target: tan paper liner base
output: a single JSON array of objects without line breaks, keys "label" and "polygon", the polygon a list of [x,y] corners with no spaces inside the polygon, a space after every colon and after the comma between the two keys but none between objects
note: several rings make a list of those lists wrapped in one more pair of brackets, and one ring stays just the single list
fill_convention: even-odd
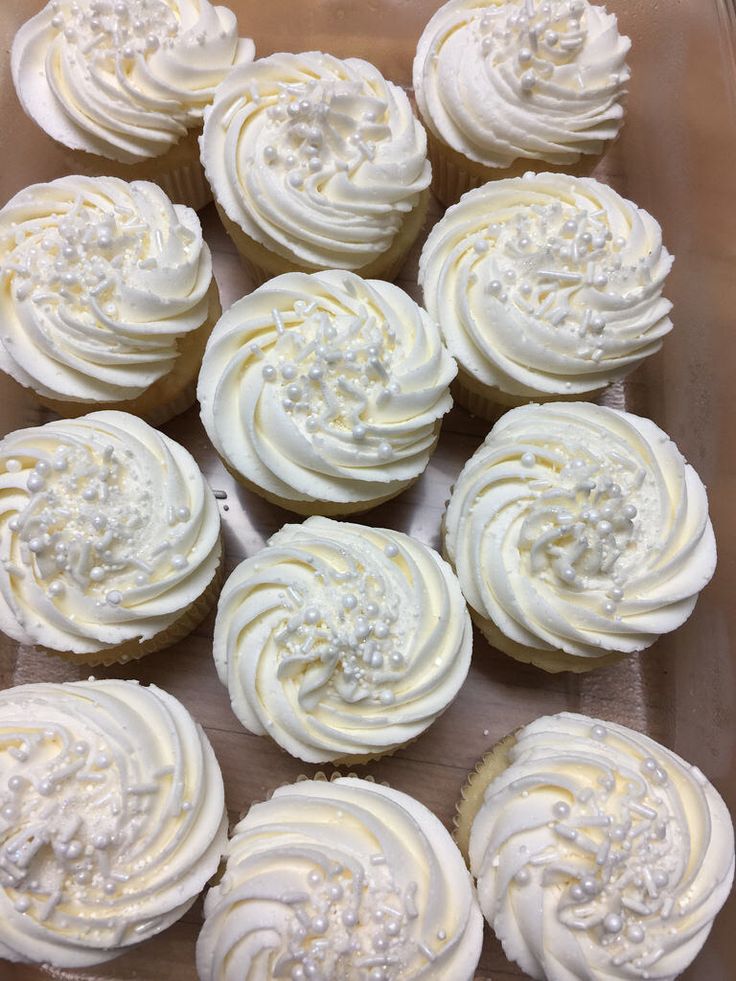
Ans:
[{"label": "tan paper liner base", "polygon": [[492,647],[520,662],[531,664],[549,673],[555,674],[566,671],[576,674],[586,673],[592,670],[610,666],[631,655],[615,652],[608,652],[598,657],[585,657],[568,654],[561,650],[544,650],[517,644],[500,631],[492,621],[483,617],[472,608],[468,607],[472,620]]},{"label": "tan paper liner base", "polygon": [[458,374],[451,385],[451,391],[454,402],[473,415],[485,420],[492,424],[496,422],[506,411],[514,406],[504,404],[488,394],[489,390],[484,387],[458,365]]},{"label": "tan paper liner base", "polygon": [[179,354],[171,371],[155,382],[145,391],[134,399],[117,402],[79,402],[53,399],[34,393],[41,404],[65,418],[76,418],[93,411],[112,410],[127,412],[140,417],[153,426],[159,427],[186,410],[195,402],[197,379],[207,341],[222,312],[217,285],[213,279],[208,293],[209,303],[207,320],[198,328],[178,339]]},{"label": "tan paper liner base", "polygon": [[331,765],[336,767],[351,766],[361,766],[369,764],[394,755],[398,751],[415,742],[421,734],[420,734],[405,742],[381,751],[364,754],[339,757],[337,759],[326,761],[317,765]]},{"label": "tan paper liner base", "polygon": [[[385,749],[377,750],[367,753],[341,756],[334,759],[326,759],[318,761],[308,761],[293,755],[268,734],[276,746],[287,756],[292,759],[298,759],[304,764],[324,767],[325,766],[338,768],[348,766],[364,766],[392,756],[399,751],[415,743],[434,722],[436,718],[420,733],[404,742],[392,746]],[[317,779],[321,777],[328,779],[322,774],[318,774],[313,778],[297,778],[301,779]],[[361,779],[369,779],[368,775],[363,775]],[[338,773],[331,778],[342,775]],[[352,776],[360,776],[358,773]]]},{"label": "tan paper liner base", "polygon": [[[530,664],[552,674],[568,671],[575,674],[582,674],[596,669],[610,666],[622,660],[629,655],[617,652],[609,652],[594,658],[587,658],[568,654],[561,650],[545,650],[528,647],[516,643],[509,638],[489,619],[484,617],[468,603],[468,610],[473,622],[494,649],[522,663]],[[446,526],[447,506],[441,520],[441,554],[457,575],[456,567],[446,548]]]},{"label": "tan paper liner base", "polygon": [[468,865],[469,863],[469,842],[473,822],[482,805],[486,789],[509,765],[508,753],[516,742],[518,729],[499,741],[484,756],[475,767],[461,791],[461,797],[456,807],[456,811],[453,821],[453,837]]},{"label": "tan paper liner base", "polygon": [[494,423],[509,409],[533,403],[538,404],[562,401],[593,401],[605,390],[606,386],[590,391],[568,394],[556,393],[551,395],[538,393],[530,396],[516,396],[484,385],[458,364],[458,374],[451,386],[452,395],[456,402],[472,414],[488,421]]},{"label": "tan paper liner base", "polygon": [[323,501],[297,501],[281,498],[266,491],[258,485],[252,482],[229,465],[224,458],[220,457],[221,461],[230,474],[245,488],[270,503],[305,517],[310,516],[337,517],[362,513],[371,509],[397,496],[415,483],[418,477],[403,483],[399,487],[388,494],[372,500],[349,503],[342,503]]},{"label": "tan paper liner base", "polygon": [[102,156],[80,150],[65,150],[64,161],[68,173],[94,177],[99,176],[116,177],[127,181],[144,180],[158,184],[175,203],[187,205],[196,211],[206,206],[212,199],[212,192],[207,181],[200,161],[199,146],[200,127],[191,131],[159,157],[143,159],[139,162],[127,164]]},{"label": "tan paper liner base", "polygon": [[518,177],[530,171],[538,173],[556,172],[577,176],[589,176],[603,157],[599,154],[583,154],[578,162],[566,165],[556,165],[543,160],[519,158],[511,166],[504,168],[488,167],[470,159],[450,147],[433,134],[426,126],[428,140],[428,154],[432,167],[432,191],[442,204],[448,207],[457,202],[465,192],[494,180]]},{"label": "tan paper liner base", "polygon": [[[324,267],[308,267],[300,264],[295,260],[289,260],[273,252],[247,235],[240,226],[229,218],[217,200],[215,199],[217,209],[226,231],[244,260],[256,285],[261,285],[276,276],[289,272],[313,273]],[[377,278],[392,281],[397,277],[406,260],[408,254],[425,223],[430,196],[429,188],[422,193],[416,206],[406,217],[402,227],[388,250],[366,265],[352,271],[365,279]]]},{"label": "tan paper liner base", "polygon": [[192,632],[200,624],[215,605],[225,577],[224,552],[212,579],[202,594],[187,607],[173,623],[150,639],[141,643],[134,639],[93,653],[81,654],[59,651],[38,646],[35,649],[51,655],[58,656],[73,664],[93,667],[127,663],[164,649],[176,643]]},{"label": "tan paper liner base", "polygon": [[[401,483],[386,494],[373,499],[347,503],[315,500],[311,501],[303,501],[281,498],[265,490],[234,469],[227,460],[218,454],[221,462],[231,475],[244,487],[270,503],[303,516],[343,517],[342,516],[359,514],[372,509],[396,497],[415,484],[422,474]],[[436,425],[436,432],[434,442],[428,453],[427,465],[437,445],[441,424],[440,419]]]}]

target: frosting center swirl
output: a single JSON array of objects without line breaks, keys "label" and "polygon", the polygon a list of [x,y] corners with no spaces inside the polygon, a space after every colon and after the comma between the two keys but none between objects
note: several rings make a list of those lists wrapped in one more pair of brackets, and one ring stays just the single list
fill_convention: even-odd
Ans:
[{"label": "frosting center swirl", "polygon": [[391,129],[386,120],[387,104],[378,98],[357,81],[324,78],[290,84],[280,82],[278,101],[267,110],[267,123],[260,136],[260,142],[269,141],[261,150],[265,162],[272,167],[288,172],[288,182],[293,187],[303,187],[318,191],[324,179],[341,171],[353,174],[363,161],[375,159],[377,143],[391,138]]},{"label": "frosting center swirl", "polygon": [[364,423],[382,410],[402,390],[399,382],[390,380],[396,348],[402,344],[391,325],[366,306],[358,302],[355,309],[327,310],[321,302],[296,299],[291,310],[273,311],[277,335],[264,360],[262,374],[267,386],[264,397],[269,401],[276,396],[299,430],[310,434],[313,445],[318,446],[325,437],[340,441],[359,442],[363,452],[387,460],[394,454],[391,445],[370,432]]}]

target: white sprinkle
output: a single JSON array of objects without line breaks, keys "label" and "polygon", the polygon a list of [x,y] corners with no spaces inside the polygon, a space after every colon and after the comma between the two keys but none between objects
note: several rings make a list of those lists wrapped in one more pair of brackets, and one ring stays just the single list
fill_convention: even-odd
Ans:
[{"label": "white sprinkle", "polygon": [[580,283],[583,280],[581,274],[562,271],[552,270],[539,270],[537,274],[540,279],[556,279],[563,283],[576,284]]},{"label": "white sprinkle", "polygon": [[652,820],[657,817],[657,812],[653,809],[645,805],[640,804],[636,802],[629,803],[629,810],[641,816]]},{"label": "white sprinkle", "polygon": [[417,948],[424,956],[429,962],[434,962],[437,956],[423,943],[418,943]]}]

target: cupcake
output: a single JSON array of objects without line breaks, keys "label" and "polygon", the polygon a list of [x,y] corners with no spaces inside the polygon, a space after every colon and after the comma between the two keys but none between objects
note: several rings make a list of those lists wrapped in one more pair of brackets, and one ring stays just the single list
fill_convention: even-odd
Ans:
[{"label": "cupcake", "polygon": [[207,338],[221,312],[209,249],[203,241],[199,219],[191,209],[173,204],[157,184],[142,182],[127,183],[116,178],[69,176],[20,191],[0,212],[0,271],[6,288],[0,293],[0,368],[24,387],[30,388],[44,405],[65,416],[81,415],[93,408],[114,408],[138,414],[157,426],[189,407],[195,398],[196,379]]},{"label": "cupcake", "polygon": [[275,54],[234,71],[218,88],[212,106],[207,110],[201,143],[203,164],[226,230],[260,282],[284,272],[347,268],[365,277],[395,278],[425,220],[431,171],[426,155],[426,134],[413,115],[407,95],[369,63],[353,58],[343,60],[318,52]]},{"label": "cupcake", "polygon": [[705,488],[668,436],[648,419],[592,404],[570,402],[518,407],[501,418],[458,477],[444,518],[444,546],[476,623],[491,645],[515,658],[551,671],[585,671],[649,647],[660,635],[678,628],[689,616],[715,569],[716,553]]},{"label": "cupcake", "polygon": [[245,727],[257,735],[268,734],[289,753],[307,762],[363,762],[390,752],[420,735],[452,701],[468,673],[472,643],[471,624],[456,577],[436,552],[404,534],[312,516],[303,525],[287,525],[269,540],[266,548],[241,563],[226,582],[219,602],[212,650],[220,679],[228,688],[233,710]]},{"label": "cupcake", "polygon": [[343,515],[367,509],[395,496],[415,481],[425,469],[438,439],[442,417],[452,405],[448,387],[456,372],[454,362],[442,346],[437,326],[401,289],[381,281],[366,281],[347,271],[328,271],[314,274],[292,273],[277,277],[233,305],[215,327],[205,353],[197,390],[203,424],[222,461],[246,486],[269,501],[301,514]]},{"label": "cupcake", "polygon": [[333,780],[304,781],[277,789],[268,801],[254,805],[235,829],[226,852],[227,869],[219,885],[210,890],[205,901],[205,921],[197,945],[197,967],[200,981],[219,981],[233,977],[264,981],[274,977],[408,981],[420,977],[429,981],[471,981],[480,956],[482,937],[482,918],[459,852],[442,824],[427,808],[406,794],[350,776]]},{"label": "cupcake", "polygon": [[432,16],[419,41],[413,68],[413,81],[419,113],[427,128],[433,171],[433,191],[446,206],[457,200],[465,191],[498,177],[516,176],[530,169],[591,172],[609,142],[617,136],[623,119],[622,97],[630,74],[625,60],[631,41],[618,33],[616,18],[602,7],[583,0],[449,0]]},{"label": "cupcake", "polygon": [[477,415],[493,420],[502,406],[564,398],[591,397],[626,374],[661,347],[663,336],[671,329],[670,302],[662,297],[663,284],[672,264],[656,220],[606,186],[590,178],[528,173],[524,177],[492,182],[469,192],[432,229],[421,255],[419,277],[428,313],[439,325],[448,348],[458,362],[459,372],[454,391],[459,402]]},{"label": "cupcake", "polygon": [[705,942],[714,918],[729,895],[734,873],[734,837],[731,819],[722,798],[697,768],[646,736],[620,725],[565,713],[541,718],[517,731],[492,750],[471,777],[458,809],[458,839],[467,850],[483,913],[509,957],[533,978],[551,981],[587,981],[591,979],[672,979],[684,972]]},{"label": "cupcake", "polygon": [[229,9],[201,0],[53,0],[21,27],[14,39],[11,59],[12,75],[19,101],[27,115],[67,150],[65,159],[69,172],[93,175],[112,175],[129,180],[151,180],[159,183],[172,199],[198,209],[212,199],[199,162],[198,141],[204,108],[211,102],[215,88],[235,66],[252,60],[255,48],[251,39],[238,39],[236,17]]},{"label": "cupcake", "polygon": [[133,415],[107,411],[13,432],[0,442],[0,541],[3,560],[0,566],[0,629],[21,644],[36,645],[81,664],[107,664],[126,661],[169,646],[191,631],[214,604],[221,579],[220,521],[215,499],[191,455],[183,448]]},{"label": "cupcake", "polygon": [[186,913],[217,868],[228,837],[222,778],[215,756],[206,736],[184,707],[167,692],[132,681],[90,679],[86,682],[31,684],[0,691],[0,841],[3,857],[0,891],[0,957],[12,961],[37,961],[52,968],[86,968],[119,956],[128,948],[159,933]]}]

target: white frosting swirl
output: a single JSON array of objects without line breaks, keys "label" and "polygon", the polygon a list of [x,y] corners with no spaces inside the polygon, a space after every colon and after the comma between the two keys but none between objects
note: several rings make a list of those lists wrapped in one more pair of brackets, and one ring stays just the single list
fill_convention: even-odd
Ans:
[{"label": "white frosting swirl", "polygon": [[275,977],[395,981],[413,979],[471,981],[479,958],[482,938],[482,919],[459,851],[438,819],[420,803],[405,794],[356,778],[342,778],[332,781],[306,781],[278,789],[269,801],[255,805],[236,828],[227,851],[227,869],[220,884],[209,892],[205,901],[205,923],[197,944],[197,967],[201,981],[266,981]]},{"label": "white frosting swirl", "polygon": [[212,273],[211,257],[195,211],[172,203],[157,185],[146,182],[127,183],[115,178],[70,176],[22,190],[0,212],[0,316],[3,326],[0,342],[0,366],[20,383],[49,398],[97,403],[132,400],[172,369],[179,353],[177,342],[207,321]]},{"label": "white frosting swirl", "polygon": [[203,423],[213,444],[229,466],[268,493],[288,502],[322,501],[352,504],[399,492],[425,469],[436,441],[442,416],[452,407],[448,387],[457,369],[442,345],[438,329],[423,310],[399,288],[378,280],[364,280],[344,270],[310,274],[290,273],[275,278],[234,304],[215,326],[205,353],[198,388]]},{"label": "white frosting swirl", "polygon": [[94,653],[135,638],[143,641],[166,629],[204,592],[216,573],[221,553],[219,515],[214,497],[191,455],[182,447],[136,417],[120,412],[106,411],[13,432],[0,442],[0,540],[3,558],[0,570],[0,628],[18,641],[81,654]]},{"label": "white frosting swirl", "polygon": [[451,0],[434,13],[419,41],[413,72],[415,95],[423,119],[432,132],[455,151],[488,167],[506,168],[519,158],[543,160],[556,165],[574,164],[582,154],[600,154],[606,141],[616,137],[624,115],[621,101],[630,73],[624,61],[631,41],[618,33],[616,18],[602,7],[580,0]]},{"label": "white frosting swirl", "polygon": [[583,658],[597,658],[609,651],[630,652],[641,650],[685,621],[715,569],[716,552],[704,485],[673,443],[653,422],[635,415],[587,403],[552,403],[519,407],[504,415],[459,475],[446,513],[445,546],[469,605],[482,617],[492,621],[511,643],[543,651],[561,650]]},{"label": "white frosting swirl", "polygon": [[212,107],[207,110],[201,143],[203,165],[216,197],[228,217],[268,250],[308,268],[361,268],[389,249],[409,212],[418,204],[421,193],[430,184],[431,170],[426,157],[426,134],[413,114],[406,94],[367,62],[354,58],[342,60],[318,51],[298,54],[281,53],[264,58],[233,73],[218,89]]},{"label": "white frosting swirl", "polygon": [[254,46],[250,39],[238,39],[236,17],[228,8],[212,6],[207,0],[53,0],[22,26],[14,38],[11,61],[14,84],[23,109],[50,136],[71,149],[87,151],[128,164],[162,155],[192,128],[200,126],[204,109],[212,100],[215,88],[236,65],[253,60]]},{"label": "white frosting swirl", "polygon": [[234,713],[251,732],[270,735],[289,753],[311,763],[391,751],[424,731],[447,706],[462,684],[469,668],[472,643],[470,620],[455,575],[435,551],[399,532],[313,517],[301,525],[287,525],[269,540],[267,548],[241,563],[227,581],[220,598],[214,636],[214,656],[221,682],[227,685]]},{"label": "white frosting swirl", "polygon": [[37,961],[64,968],[87,967],[120,955],[125,948],[155,935],[182,916],[216,870],[228,836],[221,773],[206,735],[176,698],[153,686],[144,688],[132,681],[105,680],[62,684],[32,684],[0,691],[0,956],[15,961]]},{"label": "white frosting swirl", "polygon": [[590,393],[621,377],[661,347],[662,337],[671,329],[670,302],[662,297],[662,287],[673,260],[662,243],[660,225],[647,213],[596,180],[553,174],[528,174],[520,178],[495,181],[467,193],[432,229],[421,255],[419,275],[428,312],[439,323],[448,347],[465,371],[483,384],[519,398]]},{"label": "white frosting swirl", "polygon": [[497,934],[508,956],[533,978],[560,981],[636,978],[669,981],[684,971],[703,945],[715,916],[729,895],[734,869],[733,825],[723,800],[699,770],[646,736],[615,724],[566,713],[537,720],[516,733],[506,769],[489,784],[470,835],[470,862],[484,915]]}]

